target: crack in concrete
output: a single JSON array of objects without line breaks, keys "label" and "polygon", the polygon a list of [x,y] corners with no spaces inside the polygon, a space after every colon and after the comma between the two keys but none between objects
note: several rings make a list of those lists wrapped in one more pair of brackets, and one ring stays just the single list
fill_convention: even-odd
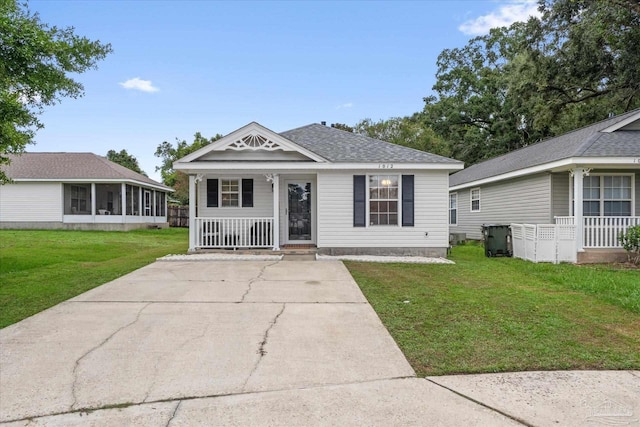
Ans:
[{"label": "crack in concrete", "polygon": [[168,420],[165,426],[165,427],[169,427],[175,417],[180,406],[182,402],[182,400],[179,400],[172,414]]},{"label": "crack in concrete", "polygon": [[[370,380],[330,383],[311,385],[299,387],[287,387],[247,392],[236,392],[213,394],[196,395],[182,396],[178,398],[168,398],[152,400],[147,402],[133,402],[125,404],[118,404],[119,409],[124,408],[137,406],[150,405],[161,403],[180,402],[195,400],[224,398],[234,396],[259,395],[286,391],[299,390],[311,390],[331,387],[365,384],[393,380],[416,379],[416,376],[399,376],[397,377],[379,378]],[[46,414],[13,419],[4,420],[0,421],[0,426],[9,423],[22,421],[33,422],[38,419],[55,416],[71,414],[92,412],[104,410],[111,410],[115,407],[110,404],[108,405],[79,408],[67,411],[53,412]]]},{"label": "crack in concrete", "polygon": [[270,323],[263,336],[263,339],[260,343],[257,353],[259,357],[254,366],[252,370],[247,378],[244,382],[241,390],[244,392],[249,381],[253,375],[257,370],[263,358],[267,353],[265,349],[268,342],[269,333],[273,328],[276,324],[279,318],[283,313],[287,304],[283,303],[281,310],[279,312]]},{"label": "crack in concrete", "polygon": [[76,360],[72,373],[73,377],[72,390],[73,403],[70,405],[70,410],[73,410],[77,403],[77,393],[76,388],[78,380],[78,369],[81,362],[84,359],[90,354],[97,350],[103,346],[108,342],[117,334],[123,330],[136,323],[140,318],[142,311],[146,309],[151,303],[146,303],[138,312],[134,320],[116,330],[100,343],[87,351]]},{"label": "crack in concrete", "polygon": [[246,297],[252,289],[252,287],[253,283],[261,279],[267,268],[280,262],[279,260],[272,263],[266,265],[262,267],[259,273],[256,277],[249,280],[248,283],[248,287],[247,289],[242,296],[240,300],[240,303],[244,302]]},{"label": "crack in concrete", "polygon": [[[142,403],[147,403],[148,398],[156,384],[158,378],[159,366],[164,357],[160,357],[154,365],[154,371],[153,380],[146,393]],[[201,333],[196,336],[187,339],[182,342],[179,346],[177,345],[174,347],[184,347],[193,341],[201,339],[205,337],[209,331],[212,325],[208,323]]]},{"label": "crack in concrete", "polygon": [[527,427],[536,427],[535,425],[531,424],[525,420],[494,407],[488,404],[482,402],[454,389],[439,383],[429,378],[425,378],[425,380],[430,382],[451,392],[463,398],[472,402],[489,410],[497,413]]}]

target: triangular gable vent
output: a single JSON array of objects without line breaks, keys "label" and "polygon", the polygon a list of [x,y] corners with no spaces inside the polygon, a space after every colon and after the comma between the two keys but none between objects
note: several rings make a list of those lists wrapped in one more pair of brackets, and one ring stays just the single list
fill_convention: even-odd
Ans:
[{"label": "triangular gable vent", "polygon": [[231,149],[240,151],[249,149],[250,150],[262,149],[263,150],[272,151],[276,150],[291,151],[274,141],[260,134],[256,134],[252,133],[230,143],[224,148],[220,147],[217,150]]},{"label": "triangular gable vent", "polygon": [[325,159],[309,150],[255,122],[253,122],[202,148],[178,160],[179,163],[187,163],[202,158],[208,154],[213,152],[234,151],[272,151],[295,152],[311,160],[318,162],[327,162]]}]

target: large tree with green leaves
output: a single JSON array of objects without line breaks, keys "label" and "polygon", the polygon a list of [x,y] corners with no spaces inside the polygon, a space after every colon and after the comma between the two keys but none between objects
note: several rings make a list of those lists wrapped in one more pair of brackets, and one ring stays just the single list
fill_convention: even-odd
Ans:
[{"label": "large tree with green leaves", "polygon": [[155,156],[162,158],[162,164],[155,170],[161,172],[161,176],[164,184],[171,187],[176,191],[171,196],[183,204],[188,204],[189,200],[188,177],[183,173],[173,169],[173,162],[223,137],[219,133],[210,138],[203,137],[200,132],[196,132],[192,143],[176,138],[175,145],[166,141],[162,142],[156,149]]},{"label": "large tree with green leaves", "polygon": [[106,155],[106,158],[111,161],[127,168],[143,175],[147,176],[147,174],[141,169],[138,161],[136,157],[130,154],[124,149],[118,152],[114,150],[109,150]]},{"label": "large tree with green leaves", "polygon": [[449,149],[448,145],[443,138],[437,135],[430,127],[426,125],[422,114],[417,113],[410,117],[395,117],[385,120],[374,121],[370,119],[363,119],[354,126],[354,132],[362,135],[404,146],[428,152],[445,156],[449,156]]},{"label": "large tree with green leaves", "polygon": [[[111,52],[111,46],[76,35],[73,28],[60,28],[43,23],[37,13],[31,13],[26,4],[18,4],[16,0],[0,0],[0,165],[8,163],[7,153],[22,153],[28,144],[32,143],[36,131],[44,126],[37,117],[46,106],[55,104],[65,97],[76,98],[83,95],[84,89],[81,83],[73,80],[72,75],[84,72],[95,67],[97,62]],[[7,182],[7,177],[0,169],[0,183]]]},{"label": "large tree with green leaves", "polygon": [[438,58],[437,82],[434,86],[435,95],[425,98],[424,116],[428,125],[449,142],[452,155],[470,164],[582,126],[605,118],[612,113],[621,113],[640,106],[640,2],[636,0],[542,0],[538,3],[543,16],[539,19],[531,18],[527,23],[516,23],[506,28],[493,29],[488,35],[474,38],[463,48],[444,50]]}]

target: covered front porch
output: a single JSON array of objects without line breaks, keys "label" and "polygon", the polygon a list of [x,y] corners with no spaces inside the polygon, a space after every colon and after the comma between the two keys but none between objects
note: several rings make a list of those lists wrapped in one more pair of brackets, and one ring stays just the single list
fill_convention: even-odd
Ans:
[{"label": "covered front porch", "polygon": [[63,224],[165,224],[167,220],[166,192],[155,188],[147,187],[119,182],[101,182],[95,183],[69,182],[63,184]]},{"label": "covered front porch", "polygon": [[[619,236],[624,233],[631,227],[640,225],[640,216],[615,216],[610,217],[583,217],[581,222],[582,230],[582,249],[623,249],[619,240]],[[566,216],[564,217],[555,217],[555,224],[562,225],[576,225],[576,218],[572,216]]]},{"label": "covered front porch", "polygon": [[189,251],[195,251],[205,249],[245,249],[256,248],[278,250],[283,246],[290,245],[311,247],[316,245],[317,216],[316,189],[317,176],[313,174],[256,173],[248,171],[231,176],[223,174],[205,174],[189,175],[189,182],[190,208],[190,236]]}]

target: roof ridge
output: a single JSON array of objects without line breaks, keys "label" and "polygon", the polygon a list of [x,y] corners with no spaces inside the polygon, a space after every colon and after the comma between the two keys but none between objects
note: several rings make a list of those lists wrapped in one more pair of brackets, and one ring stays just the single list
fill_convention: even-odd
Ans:
[{"label": "roof ridge", "polygon": [[290,132],[298,130],[316,125],[327,127],[318,123],[311,123],[306,125],[301,126],[291,129],[286,130],[281,132],[276,132],[279,134]]},{"label": "roof ridge", "polygon": [[575,156],[579,156],[579,155],[583,154],[601,138],[603,134],[601,131],[597,131],[597,132],[589,136],[583,143],[579,145],[574,153]]},{"label": "roof ridge", "polygon": [[123,172],[122,168],[127,170],[138,175],[145,176],[139,173],[110,160],[105,156],[99,155],[94,153],[90,153],[97,157],[100,161],[112,170],[117,173],[124,178],[128,178]]}]

